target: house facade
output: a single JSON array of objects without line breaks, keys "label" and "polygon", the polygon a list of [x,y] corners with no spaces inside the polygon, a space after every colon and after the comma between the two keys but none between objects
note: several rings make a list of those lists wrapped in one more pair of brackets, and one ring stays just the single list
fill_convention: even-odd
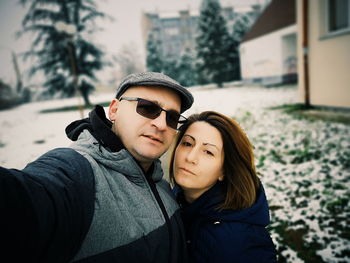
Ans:
[{"label": "house facade", "polygon": [[295,5],[295,0],[272,0],[255,22],[249,31],[243,38],[240,45],[241,76],[244,84],[249,85],[254,84],[270,86],[271,85],[278,85],[286,83],[296,83],[298,74],[297,65],[297,31]]},{"label": "house facade", "polygon": [[297,30],[299,35],[298,44],[299,92],[301,102],[306,102],[312,105],[346,108],[350,108],[350,0],[334,1],[336,0],[323,0],[315,1],[297,0],[297,20],[298,26]]}]

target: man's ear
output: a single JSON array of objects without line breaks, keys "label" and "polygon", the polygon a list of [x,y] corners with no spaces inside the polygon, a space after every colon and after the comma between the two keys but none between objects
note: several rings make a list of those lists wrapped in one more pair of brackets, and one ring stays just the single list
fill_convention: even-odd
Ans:
[{"label": "man's ear", "polygon": [[110,120],[112,121],[116,120],[116,113],[118,109],[119,104],[119,100],[115,99],[113,99],[110,104],[109,107],[108,115]]}]

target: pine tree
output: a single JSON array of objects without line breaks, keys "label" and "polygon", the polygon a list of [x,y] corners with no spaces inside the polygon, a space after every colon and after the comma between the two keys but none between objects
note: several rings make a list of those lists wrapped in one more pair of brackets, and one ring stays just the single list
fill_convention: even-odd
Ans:
[{"label": "pine tree", "polygon": [[227,53],[226,60],[226,70],[224,74],[223,75],[224,81],[240,80],[240,69],[239,48],[239,42],[235,40],[236,39],[232,36],[228,36],[228,38],[226,42],[226,55]]},{"label": "pine tree", "polygon": [[72,97],[78,89],[81,93],[86,105],[90,104],[88,96],[90,92],[94,89],[93,83],[96,79],[95,72],[107,64],[102,61],[103,52],[95,45],[87,40],[86,36],[94,32],[95,28],[93,23],[97,17],[107,17],[104,13],[97,11],[96,6],[93,0],[84,1],[80,0],[20,0],[21,5],[30,6],[22,22],[23,28],[19,35],[29,32],[34,33],[35,37],[30,50],[24,54],[25,58],[32,57],[36,58],[36,64],[30,69],[31,76],[39,72],[43,72],[46,78],[44,85],[46,89],[46,95],[49,96],[59,93],[60,97]]},{"label": "pine tree", "polygon": [[146,66],[148,71],[161,72],[175,79],[180,83],[185,86],[189,86],[193,85],[197,83],[196,71],[194,63],[195,60],[193,55],[189,48],[185,48],[181,55],[179,56],[164,55],[161,49],[161,45],[160,40],[157,40],[156,33],[152,32],[148,35],[147,44],[147,49]]},{"label": "pine tree", "polygon": [[160,49],[159,48],[158,40],[156,39],[152,33],[148,35],[147,44],[147,49],[146,66],[148,71],[157,72],[162,72],[164,67],[162,57],[162,53]]},{"label": "pine tree", "polygon": [[195,59],[194,56],[189,48],[186,48],[183,53],[180,57],[179,61],[177,63],[177,69],[178,75],[176,79],[178,82],[185,86],[191,86],[196,84],[197,83],[197,79],[195,67],[194,63]]},{"label": "pine tree", "polygon": [[210,82],[214,82],[221,88],[223,83],[227,78],[227,56],[229,36],[227,29],[225,20],[221,13],[221,7],[218,0],[203,0],[201,6],[199,21],[199,34],[196,39],[198,63],[197,68],[199,76],[199,80],[201,83]]},{"label": "pine tree", "polygon": [[181,55],[177,58],[171,56],[167,57],[162,60],[162,72],[176,80],[181,84],[185,86],[191,86],[196,84],[196,71],[194,65],[194,57],[188,48],[185,48]]},{"label": "pine tree", "polygon": [[228,59],[230,70],[227,81],[232,80],[237,80],[241,79],[240,63],[239,48],[240,43],[243,37],[249,29],[254,21],[254,17],[247,14],[240,14],[236,16],[233,24],[232,33],[230,36],[228,44]]}]

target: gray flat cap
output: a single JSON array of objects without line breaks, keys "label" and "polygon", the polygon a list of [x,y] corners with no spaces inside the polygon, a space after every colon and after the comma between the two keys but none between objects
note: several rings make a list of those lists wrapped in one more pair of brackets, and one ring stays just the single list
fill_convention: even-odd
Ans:
[{"label": "gray flat cap", "polygon": [[178,82],[167,76],[161,73],[153,72],[143,72],[129,75],[123,79],[117,90],[116,96],[117,100],[129,87],[134,86],[159,86],[166,87],[175,91],[180,95],[181,101],[181,112],[184,112],[192,106],[194,100],[192,95],[185,87],[181,86]]}]

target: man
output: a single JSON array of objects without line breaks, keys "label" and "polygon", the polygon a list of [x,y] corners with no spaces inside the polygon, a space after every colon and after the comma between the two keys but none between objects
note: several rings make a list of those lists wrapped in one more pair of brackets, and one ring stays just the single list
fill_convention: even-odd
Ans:
[{"label": "man", "polygon": [[117,90],[116,99],[112,100],[108,110],[109,121],[105,116],[103,108],[97,105],[88,118],[71,123],[66,129],[67,136],[74,141],[70,148],[55,149],[45,154],[22,170],[0,168],[0,197],[1,211],[0,222],[2,246],[0,256],[9,256],[9,262],[182,262],[186,260],[184,235],[177,205],[172,196],[168,183],[162,179],[163,173],[158,159],[169,147],[175,135],[178,126],[185,119],[180,114],[192,105],[193,97],[186,89],[172,79],[160,73],[146,72],[127,76]]}]

